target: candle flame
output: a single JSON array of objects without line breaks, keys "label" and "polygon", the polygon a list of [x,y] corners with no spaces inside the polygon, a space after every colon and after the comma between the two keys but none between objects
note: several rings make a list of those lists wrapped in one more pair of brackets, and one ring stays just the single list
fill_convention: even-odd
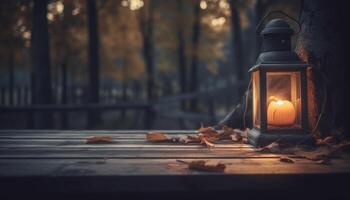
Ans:
[{"label": "candle flame", "polygon": [[284,103],[284,101],[282,100],[278,100],[276,101],[277,105],[283,105]]}]

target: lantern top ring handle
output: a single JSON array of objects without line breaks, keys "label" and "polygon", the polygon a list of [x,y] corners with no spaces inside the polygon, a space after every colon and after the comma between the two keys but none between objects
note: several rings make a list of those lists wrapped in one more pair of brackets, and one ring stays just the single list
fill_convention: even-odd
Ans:
[{"label": "lantern top ring handle", "polygon": [[299,22],[294,18],[284,12],[278,10],[274,10],[269,12],[261,19],[256,27],[256,34],[259,34],[260,30],[261,32],[261,27],[263,23],[266,19],[266,18],[275,13],[277,13],[283,16],[285,16],[290,19],[298,25],[298,31],[295,33],[298,34],[300,32],[301,28],[301,26]]}]

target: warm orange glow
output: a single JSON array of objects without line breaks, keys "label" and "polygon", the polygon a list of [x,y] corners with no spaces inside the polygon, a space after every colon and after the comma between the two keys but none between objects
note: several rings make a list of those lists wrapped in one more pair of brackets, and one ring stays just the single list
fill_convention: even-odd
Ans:
[{"label": "warm orange glow", "polygon": [[286,100],[273,100],[269,103],[267,113],[267,121],[269,125],[282,126],[293,125],[295,121],[296,116],[296,112],[294,106],[290,101]]}]

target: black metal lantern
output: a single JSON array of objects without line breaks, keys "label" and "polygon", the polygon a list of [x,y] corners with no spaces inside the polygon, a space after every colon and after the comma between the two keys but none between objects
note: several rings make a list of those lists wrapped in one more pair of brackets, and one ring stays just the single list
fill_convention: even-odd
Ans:
[{"label": "black metal lantern", "polygon": [[255,146],[259,146],[266,145],[277,140],[294,143],[306,142],[310,136],[308,133],[307,100],[307,89],[306,70],[308,65],[301,60],[295,52],[291,50],[291,36],[294,32],[285,20],[281,19],[272,19],[260,33],[263,37],[262,52],[259,56],[255,65],[249,71],[252,77],[253,98],[253,127],[249,132],[249,142]]}]

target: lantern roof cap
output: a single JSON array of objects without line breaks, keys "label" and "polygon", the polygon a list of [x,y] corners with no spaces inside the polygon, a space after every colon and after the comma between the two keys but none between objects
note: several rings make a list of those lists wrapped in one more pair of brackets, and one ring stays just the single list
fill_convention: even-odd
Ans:
[{"label": "lantern roof cap", "polygon": [[276,18],[278,19],[273,19],[267,23],[267,24],[261,32],[261,35],[272,34],[288,34],[292,35],[294,32],[293,30],[285,20],[280,18]]},{"label": "lantern roof cap", "polygon": [[281,70],[291,68],[289,69],[294,69],[296,70],[301,69],[305,69],[309,66],[308,65],[300,59],[298,55],[293,51],[274,51],[270,52],[264,52],[260,54],[258,58],[256,64],[248,71],[250,72],[263,68],[279,69]]}]

